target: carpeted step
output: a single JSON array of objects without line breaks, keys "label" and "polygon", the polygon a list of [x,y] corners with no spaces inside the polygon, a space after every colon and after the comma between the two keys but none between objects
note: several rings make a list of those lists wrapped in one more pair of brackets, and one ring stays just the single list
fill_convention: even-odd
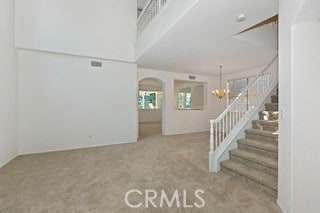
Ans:
[{"label": "carpeted step", "polygon": [[278,115],[279,115],[278,111],[263,111],[259,112],[259,119],[262,120],[278,120]]},{"label": "carpeted step", "polygon": [[253,186],[253,187],[263,191],[267,194],[274,198],[277,198],[277,178],[266,173],[255,169],[251,167],[233,160],[229,160],[221,162],[221,170],[226,173],[238,178],[244,181]]},{"label": "carpeted step", "polygon": [[270,121],[262,120],[253,120],[252,123],[253,129],[263,130],[266,131],[270,131],[274,132],[278,130],[278,121],[276,120],[268,120]]},{"label": "carpeted step", "polygon": [[278,133],[276,132],[265,131],[261,130],[253,129],[247,129],[246,131],[245,129],[246,137],[247,139],[251,139],[264,142],[278,143]]},{"label": "carpeted step", "polygon": [[267,157],[271,157],[277,159],[278,157],[278,147],[276,143],[268,143],[250,139],[240,139],[236,142],[238,142],[238,147],[239,149],[249,151],[254,152]]},{"label": "carpeted step", "polygon": [[220,167],[222,171],[238,178],[265,192],[275,198],[277,197],[278,158],[278,119],[279,115],[278,110],[278,95],[273,95],[271,98],[271,103],[265,103],[265,111],[259,112],[259,120],[252,120],[252,129],[245,130],[246,138],[238,140],[238,149],[236,149],[229,151],[229,160],[220,163]]},{"label": "carpeted step", "polygon": [[265,105],[265,109],[268,111],[278,111],[278,103],[266,103]]},{"label": "carpeted step", "polygon": [[230,159],[242,163],[260,171],[262,171],[270,175],[277,177],[278,175],[278,164],[277,159],[269,157],[264,156],[255,152],[248,151],[239,149],[235,149],[230,151]]},{"label": "carpeted step", "polygon": [[278,96],[276,95],[272,96],[271,97],[271,102],[274,103],[278,103]]}]

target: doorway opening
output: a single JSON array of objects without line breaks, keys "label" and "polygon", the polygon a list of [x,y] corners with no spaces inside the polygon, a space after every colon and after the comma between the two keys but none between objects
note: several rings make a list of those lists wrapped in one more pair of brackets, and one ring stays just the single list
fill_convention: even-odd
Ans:
[{"label": "doorway opening", "polygon": [[162,127],[163,117],[164,105],[163,107],[164,99],[164,93],[163,84],[160,80],[152,78],[145,78],[139,82],[138,101],[139,117],[138,115],[139,121],[139,139],[146,138],[151,136],[162,135]]}]

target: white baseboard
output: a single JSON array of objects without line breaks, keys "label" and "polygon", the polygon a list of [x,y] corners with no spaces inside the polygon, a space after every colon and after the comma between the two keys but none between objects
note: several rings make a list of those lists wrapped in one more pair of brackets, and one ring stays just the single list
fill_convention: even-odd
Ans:
[{"label": "white baseboard", "polygon": [[69,147],[66,148],[62,147],[54,149],[37,150],[33,151],[28,151],[22,152],[24,151],[19,151],[19,156],[22,155],[28,155],[39,154],[55,152],[63,151],[67,151],[81,149],[91,148],[102,147],[114,145],[128,144],[137,142],[137,140],[133,141],[130,141],[118,142],[102,144],[98,144],[85,146],[81,146]]},{"label": "white baseboard", "polygon": [[287,213],[286,209],[285,209],[279,200],[280,199],[277,199],[277,203],[283,213]]},{"label": "white baseboard", "polygon": [[0,162],[0,169],[4,166],[9,163],[17,157],[19,155],[16,155],[7,160],[3,162]]}]

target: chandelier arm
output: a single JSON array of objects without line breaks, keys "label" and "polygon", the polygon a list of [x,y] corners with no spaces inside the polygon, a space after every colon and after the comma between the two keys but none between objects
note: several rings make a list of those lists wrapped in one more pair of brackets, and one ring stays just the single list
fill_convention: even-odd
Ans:
[{"label": "chandelier arm", "polygon": [[223,66],[219,65],[220,71],[220,85],[218,89],[212,91],[212,95],[216,95],[219,99],[221,99],[228,94],[228,90],[224,89],[222,89],[222,67]]},{"label": "chandelier arm", "polygon": [[222,89],[222,66],[220,64],[220,89]]}]

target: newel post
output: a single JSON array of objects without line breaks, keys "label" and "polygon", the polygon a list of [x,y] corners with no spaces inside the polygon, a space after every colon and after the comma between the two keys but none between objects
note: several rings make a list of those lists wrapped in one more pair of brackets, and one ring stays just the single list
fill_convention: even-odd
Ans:
[{"label": "newel post", "polygon": [[211,172],[215,172],[217,171],[216,166],[215,158],[214,153],[214,124],[213,120],[210,120],[210,143],[209,160],[209,171]]}]

